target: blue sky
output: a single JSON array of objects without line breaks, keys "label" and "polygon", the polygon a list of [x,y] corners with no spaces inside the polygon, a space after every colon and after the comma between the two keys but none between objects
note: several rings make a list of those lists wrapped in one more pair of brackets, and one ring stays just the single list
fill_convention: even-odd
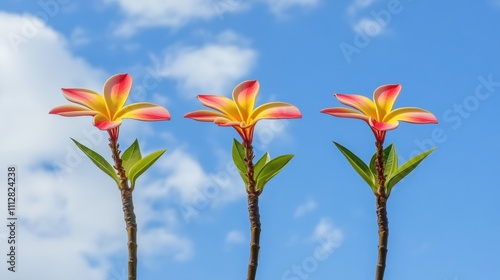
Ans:
[{"label": "blue sky", "polygon": [[[233,87],[243,80],[256,79],[262,84],[258,102],[283,101],[297,105],[303,113],[303,119],[259,123],[254,139],[258,157],[267,150],[274,156],[291,152],[296,156],[285,170],[269,183],[260,198],[262,230],[258,279],[332,279],[361,280],[373,278],[378,242],[374,195],[330,142],[337,141],[368,161],[374,151],[373,135],[362,121],[335,118],[319,113],[321,109],[340,105],[332,93],[357,93],[371,97],[373,90],[382,84],[399,83],[404,87],[395,106],[418,106],[433,112],[439,120],[438,125],[413,125],[405,123],[387,135],[386,142],[395,144],[402,161],[434,146],[438,149],[394,189],[388,204],[390,232],[387,279],[434,280],[500,279],[500,209],[496,159],[500,156],[500,127],[492,120],[500,100],[500,41],[496,27],[500,25],[500,1],[494,0],[453,2],[360,0],[338,1],[312,0],[201,0],[167,1],[97,0],[85,1],[59,0],[22,1],[11,0],[0,3],[0,128],[3,132],[0,165],[16,164],[19,170],[19,272],[14,276],[0,264],[1,279],[90,279],[120,280],[125,279],[126,238],[119,194],[113,183],[78,152],[69,137],[75,138],[110,158],[104,134],[92,126],[90,118],[64,118],[46,114],[51,108],[67,103],[60,91],[60,87],[83,87],[100,91],[105,80],[112,74],[126,72],[134,77],[134,86],[128,102],[149,101],[163,105],[172,113],[172,121],[159,123],[123,122],[120,143],[127,147],[137,136],[145,153],[168,147],[167,153],[139,181],[134,196],[139,228],[139,279],[245,279],[248,258],[249,228],[244,188],[230,161],[231,138],[238,136],[233,130],[182,118],[185,113],[203,108],[194,96],[203,93],[229,95]],[[6,227],[0,227],[0,252],[6,252]],[[0,194],[0,209],[6,209],[5,191]]]}]

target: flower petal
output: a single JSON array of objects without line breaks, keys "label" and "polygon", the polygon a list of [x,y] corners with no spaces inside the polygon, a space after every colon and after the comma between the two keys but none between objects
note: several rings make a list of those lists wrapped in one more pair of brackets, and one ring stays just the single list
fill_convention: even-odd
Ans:
[{"label": "flower petal", "polygon": [[227,117],[234,120],[241,120],[238,110],[234,101],[224,96],[212,95],[198,95],[198,98],[203,105],[216,110],[222,113]]},{"label": "flower petal", "polygon": [[206,110],[199,110],[197,111],[196,111],[185,114],[184,118],[190,118],[194,120],[208,122],[214,122],[215,119],[220,117],[224,117],[226,116],[222,114],[217,112]]},{"label": "flower petal", "polygon": [[236,103],[236,106],[240,113],[242,120],[247,121],[250,115],[254,109],[256,99],[259,91],[260,85],[258,81],[254,80],[244,81],[234,88],[233,93],[233,99]]},{"label": "flower petal", "polygon": [[336,107],[334,108],[328,108],[321,110],[321,113],[324,113],[329,114],[333,116],[339,117],[350,118],[360,119],[366,121],[368,124],[369,120],[369,116],[367,116],[357,111],[347,108]]},{"label": "flower petal", "polygon": [[377,88],[374,92],[374,99],[376,107],[378,120],[383,120],[388,113],[390,113],[397,98],[401,90],[401,85],[397,84],[387,84],[389,85],[384,85]]},{"label": "flower petal", "polygon": [[57,114],[63,116],[69,117],[82,116],[94,116],[100,113],[87,108],[75,105],[62,105],[64,106],[59,106],[54,108],[50,110],[49,114]]},{"label": "flower petal", "polygon": [[241,123],[237,121],[231,120],[225,117],[218,117],[214,119],[214,123],[220,126],[233,126],[239,128]]},{"label": "flower petal", "polygon": [[62,88],[62,91],[65,98],[70,101],[84,106],[92,110],[97,111],[103,113],[108,113],[105,105],[104,100],[101,95],[93,91],[86,89],[71,88],[71,89],[66,88]]},{"label": "flower petal", "polygon": [[414,107],[402,107],[395,110],[391,112],[386,116],[385,121],[389,122],[396,121],[403,121],[411,123],[423,124],[432,123],[438,123],[437,118],[430,112],[420,108]]},{"label": "flower petal", "polygon": [[153,121],[170,120],[171,116],[167,109],[161,106],[155,104],[144,102],[139,102],[141,103],[136,103],[128,105],[124,107],[117,112],[115,116],[116,119],[121,118],[127,118],[146,121]]},{"label": "flower petal", "polygon": [[364,115],[374,117],[376,116],[376,112],[375,105],[372,100],[364,96],[355,94],[334,94],[335,97],[343,104],[349,106],[358,110],[364,114]]},{"label": "flower petal", "polygon": [[115,115],[124,105],[129,95],[131,89],[132,83],[132,77],[128,74],[116,74],[108,79],[105,83],[103,91],[104,97],[109,113],[110,117],[113,119]]},{"label": "flower petal", "polygon": [[[254,123],[261,119],[282,119],[301,118],[302,115],[298,108],[290,104],[282,102],[271,102],[262,105],[256,108],[252,113],[250,119],[251,122]],[[250,123],[246,125],[250,125]]]},{"label": "flower petal", "polygon": [[117,127],[121,125],[121,119],[112,121],[106,116],[102,114],[97,114],[94,118],[93,122],[94,126],[95,126],[101,130],[109,130],[113,128]]},{"label": "flower petal", "polygon": [[375,129],[379,131],[385,131],[394,129],[398,127],[399,123],[398,121],[386,122],[379,122],[376,120],[372,118],[370,118],[369,121],[369,125]]}]

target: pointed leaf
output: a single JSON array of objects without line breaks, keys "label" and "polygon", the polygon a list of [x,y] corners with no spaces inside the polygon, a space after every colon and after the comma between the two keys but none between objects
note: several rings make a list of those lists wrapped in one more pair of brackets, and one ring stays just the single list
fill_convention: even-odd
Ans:
[{"label": "pointed leaf", "polygon": [[375,177],[371,170],[370,169],[362,160],[349,150],[340,144],[336,142],[333,142],[346,158],[355,170],[365,181],[371,187],[374,192],[376,192],[377,187],[375,181]]},{"label": "pointed leaf", "polygon": [[433,148],[416,156],[409,160],[397,169],[394,173],[391,178],[388,179],[387,187],[388,193],[390,193],[393,187],[401,180],[417,167],[429,154],[435,150],[435,148]]},{"label": "pointed leaf", "polygon": [[265,184],[280,172],[288,163],[292,159],[294,155],[290,154],[282,155],[270,160],[261,170],[256,177],[256,189],[260,191],[264,188]]},{"label": "pointed leaf", "polygon": [[127,177],[129,176],[129,172],[132,166],[139,161],[142,157],[140,150],[139,144],[137,138],[131,145],[130,147],[126,149],[122,155],[122,163],[124,168],[126,172]]},{"label": "pointed leaf", "polygon": [[388,150],[388,154],[386,157],[385,153],[386,153],[384,150],[384,173],[386,177],[386,178],[390,178],[398,168],[398,159],[395,147],[392,143],[391,145],[388,146],[386,150]]},{"label": "pointed leaf", "polygon": [[270,156],[268,152],[266,152],[258,161],[255,165],[254,168],[254,179],[256,179],[258,174],[259,174],[263,167],[271,160]]},{"label": "pointed leaf", "polygon": [[150,167],[151,167],[154,162],[167,150],[163,149],[152,153],[144,157],[135,163],[131,168],[129,174],[129,179],[131,183],[132,190],[135,186],[135,182],[138,178],[140,176]]},{"label": "pointed leaf", "polygon": [[235,139],[233,139],[232,154],[233,161],[246,185],[248,182],[248,180],[246,176],[247,170],[245,160],[244,161],[245,156],[245,152],[244,148],[240,142],[239,142]]},{"label": "pointed leaf", "polygon": [[239,171],[245,174],[247,171],[245,160],[244,161],[245,155],[245,151],[243,145],[235,139],[233,139],[232,155],[233,159],[234,162]]},{"label": "pointed leaf", "polygon": [[117,175],[114,169],[109,162],[104,159],[101,155],[87,147],[83,145],[74,139],[70,139],[76,144],[79,149],[83,151],[96,166],[109,176],[119,185],[119,180]]}]

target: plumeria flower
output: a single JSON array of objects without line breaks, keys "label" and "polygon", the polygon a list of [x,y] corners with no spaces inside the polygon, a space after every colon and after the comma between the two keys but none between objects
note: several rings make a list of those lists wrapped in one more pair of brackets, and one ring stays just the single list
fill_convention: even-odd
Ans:
[{"label": "plumeria flower", "polygon": [[397,84],[389,84],[378,87],[374,92],[373,97],[374,101],[364,96],[353,94],[335,94],[334,96],[343,104],[351,107],[357,110],[339,107],[322,109],[321,112],[337,117],[354,118],[361,119],[368,123],[374,133],[377,140],[383,143],[385,137],[386,131],[394,129],[399,126],[399,121],[419,124],[438,123],[436,117],[431,113],[423,109],[414,107],[405,107],[392,110],[393,106],[401,90],[401,85]]},{"label": "plumeria flower", "polygon": [[301,118],[302,115],[298,108],[290,104],[281,102],[272,102],[261,105],[255,108],[255,102],[257,98],[260,86],[258,81],[254,80],[250,81],[244,81],[234,88],[232,100],[224,96],[212,95],[198,95],[198,98],[204,106],[217,110],[216,111],[202,110],[188,113],[183,117],[193,119],[198,121],[213,122],[220,126],[233,126],[245,142],[251,143],[253,138],[254,127],[259,120],[266,119],[282,119]]},{"label": "plumeria flower", "polygon": [[128,74],[116,74],[108,79],[104,85],[103,92],[103,96],[89,89],[74,89],[62,88],[63,95],[66,99],[80,105],[65,105],[54,108],[49,113],[68,117],[83,116],[94,116],[93,123],[98,129],[112,131],[116,133],[123,119],[127,118],[145,121],[151,121],[170,120],[170,113],[164,107],[150,103],[144,102],[136,103],[124,106],[130,92],[132,84],[132,77]]}]

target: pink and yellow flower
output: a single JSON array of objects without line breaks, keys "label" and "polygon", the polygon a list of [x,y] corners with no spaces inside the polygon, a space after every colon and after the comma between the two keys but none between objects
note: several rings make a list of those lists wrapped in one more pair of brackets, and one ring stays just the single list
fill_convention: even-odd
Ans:
[{"label": "pink and yellow flower", "polygon": [[103,92],[103,96],[91,90],[87,89],[63,88],[62,91],[65,98],[70,101],[80,105],[65,105],[54,108],[48,113],[53,114],[70,117],[81,116],[94,116],[93,123],[98,129],[111,131],[114,130],[117,134],[117,130],[123,119],[127,118],[145,121],[153,121],[170,120],[170,113],[164,107],[150,103],[144,102],[136,103],[124,106],[130,92],[132,84],[132,77],[128,74],[116,74],[108,79],[104,85]]},{"label": "pink and yellow flower", "polygon": [[393,106],[401,90],[401,85],[397,84],[389,84],[378,87],[374,92],[373,97],[374,101],[364,96],[353,94],[335,94],[334,96],[343,104],[351,107],[355,109],[345,108],[339,107],[322,109],[321,112],[337,117],[354,118],[363,120],[368,123],[375,135],[378,142],[384,142],[386,131],[394,129],[399,126],[399,121],[419,124],[438,123],[437,118],[431,113],[423,109],[414,107],[404,107],[393,110]]},{"label": "pink and yellow flower", "polygon": [[261,105],[255,108],[255,102],[257,98],[260,86],[258,81],[253,80],[251,81],[244,81],[234,88],[232,100],[224,96],[212,95],[198,95],[198,98],[202,104],[217,111],[205,110],[201,110],[188,113],[183,117],[193,119],[198,121],[213,122],[220,126],[233,126],[245,142],[251,143],[253,138],[254,127],[259,120],[266,119],[280,119],[301,118],[302,115],[298,108],[290,104],[282,102],[272,102]]}]

